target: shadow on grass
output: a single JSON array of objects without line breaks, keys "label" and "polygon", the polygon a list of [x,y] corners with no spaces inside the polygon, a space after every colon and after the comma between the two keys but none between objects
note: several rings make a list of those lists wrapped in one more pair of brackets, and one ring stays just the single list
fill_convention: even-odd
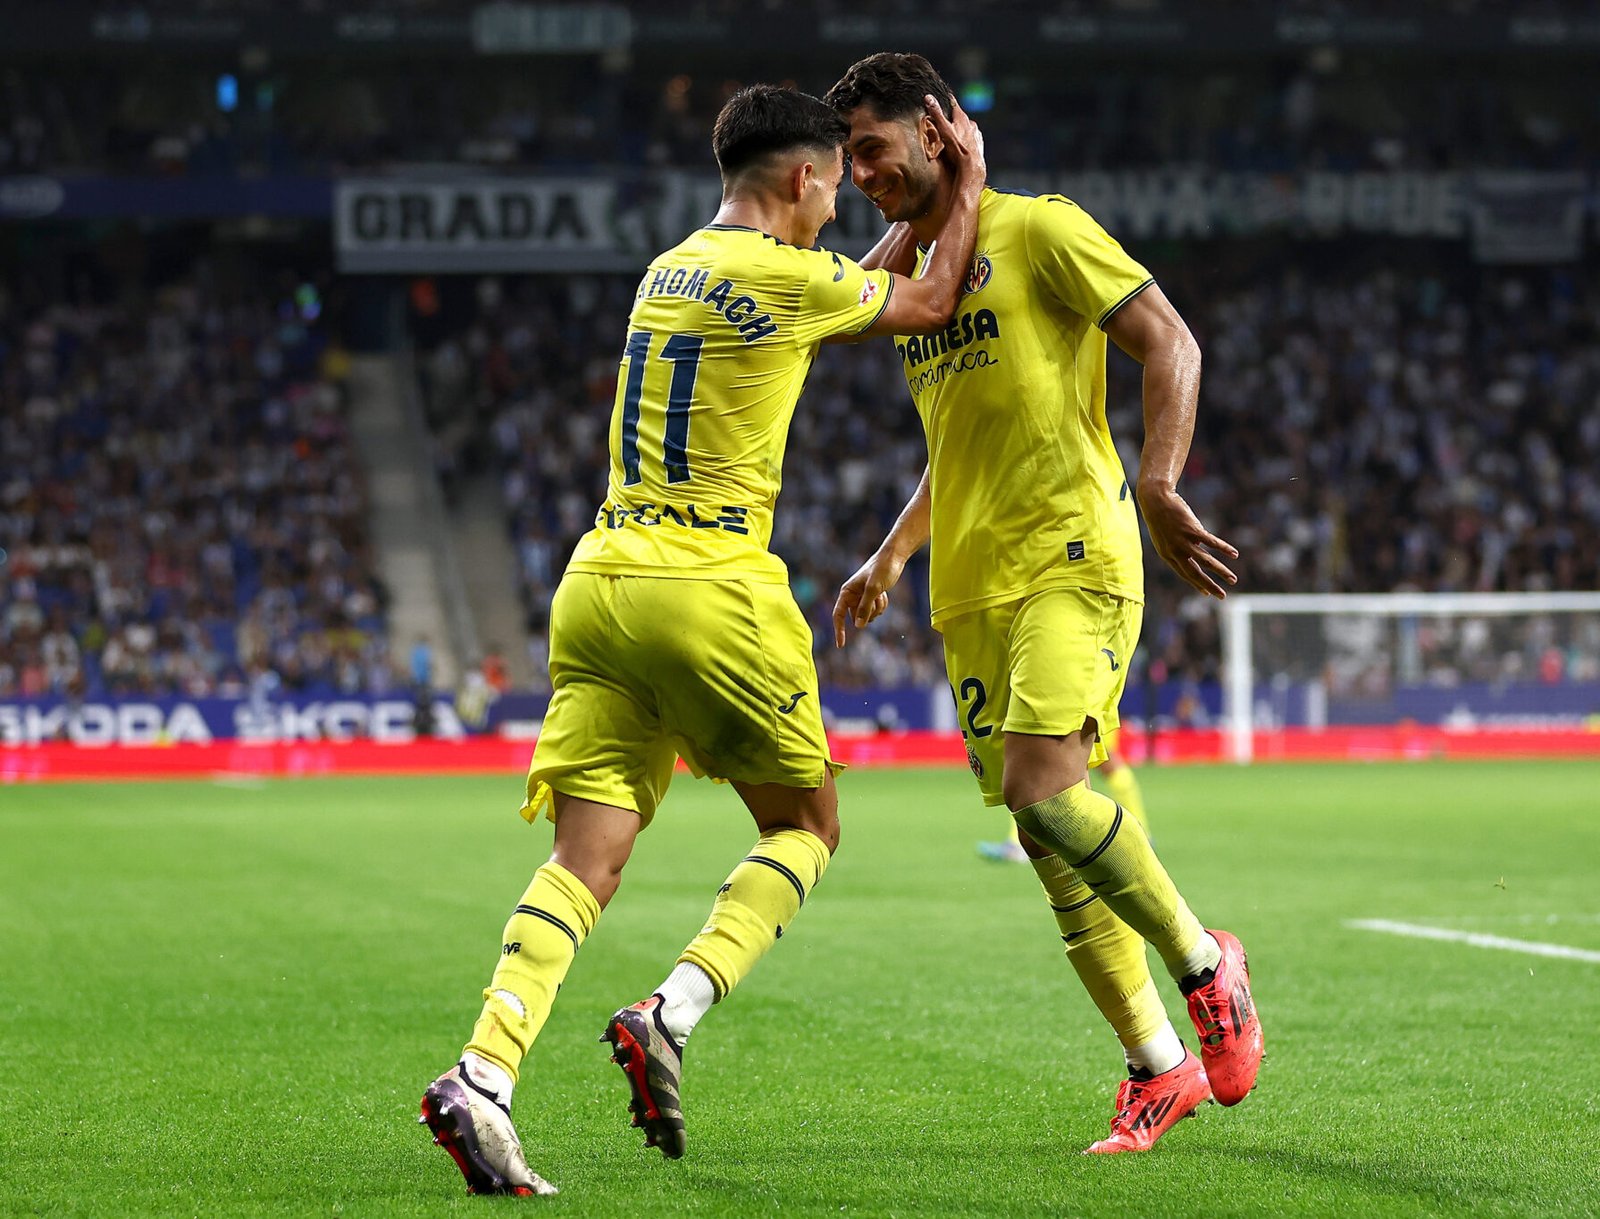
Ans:
[{"label": "shadow on grass", "polygon": [[[1481,1211],[1487,1202],[1499,1202],[1518,1212],[1534,1200],[1525,1191],[1508,1189],[1504,1180],[1464,1171],[1459,1167],[1435,1171],[1422,1164],[1400,1165],[1391,1160],[1381,1162],[1354,1152],[1324,1152],[1270,1145],[1235,1145],[1212,1149],[1211,1154],[1266,1167],[1297,1178],[1314,1177],[1333,1184],[1344,1185],[1375,1198],[1431,1202],[1443,1209]],[[1435,1149],[1441,1161],[1450,1154],[1444,1147]]]}]

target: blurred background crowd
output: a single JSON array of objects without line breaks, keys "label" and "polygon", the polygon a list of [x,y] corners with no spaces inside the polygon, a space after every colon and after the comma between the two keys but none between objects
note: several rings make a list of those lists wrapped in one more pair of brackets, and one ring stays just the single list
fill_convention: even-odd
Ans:
[{"label": "blurred background crowd", "polygon": [[[636,271],[418,278],[333,275],[328,219],[266,220],[242,208],[225,215],[0,221],[0,695],[377,693],[430,680],[415,638],[396,636],[374,553],[365,469],[348,430],[348,347],[411,347],[437,476],[448,503],[473,481],[493,480],[517,561],[505,578],[539,669],[553,586],[604,493],[607,419]],[[1311,242],[1287,234],[1124,241],[1153,270],[1198,337],[1206,357],[1200,423],[1183,490],[1206,524],[1239,545],[1241,586],[1253,591],[1592,590],[1600,579],[1600,264],[1583,250],[1536,266],[1474,262],[1463,242],[1352,232]],[[709,123],[726,95],[748,79],[789,79],[820,94],[856,53],[828,32],[860,8],[837,2],[807,9],[820,31],[734,59],[722,46],[613,49],[544,57],[222,51],[40,56],[0,47],[0,208],[21,183],[83,179],[266,182],[422,165],[439,174],[623,175],[658,167],[709,172]],[[1415,16],[1477,28],[1515,20],[1531,40],[1600,22],[1596,3],[1437,0],[1402,16],[1375,0],[1275,4],[1262,18],[1314,31],[1274,53],[1107,53],[1051,62],[1047,48],[928,48],[984,124],[992,178],[1054,170],[1371,171],[1564,170],[1586,175],[1600,167],[1600,102],[1580,51],[1432,55],[1426,49],[1314,35]],[[823,682],[838,686],[941,685],[939,641],[927,625],[924,566],[914,562],[887,617],[841,653],[832,649],[829,616],[836,587],[877,544],[916,483],[924,460],[921,433],[890,343],[823,352],[795,415],[774,539],[817,636]],[[475,6],[442,0],[159,2],[102,10],[116,36],[175,20],[477,20]],[[1218,620],[1154,561],[1142,659],[1170,680],[1215,678]],[[1150,27],[1193,8],[1155,1],[1006,5],[942,2],[882,5],[872,16],[902,35],[912,23],[1032,16],[1068,24],[1136,20]],[[1141,438],[1138,368],[1115,358],[1108,414],[1131,473]],[[791,6],[697,0],[674,19],[782,24]],[[634,22],[666,21],[658,5],[611,6]]]},{"label": "blurred background crowd", "polygon": [[[575,90],[566,74],[496,67],[463,72],[455,61],[369,65],[351,73],[308,62],[155,76],[136,63],[26,64],[0,69],[0,173],[316,174],[418,162],[562,171],[710,165],[707,132],[726,95],[748,78],[789,79],[821,95],[836,77],[777,59],[730,72],[727,61],[689,54],[670,69],[625,59],[604,63]],[[1139,61],[1112,62],[1089,73],[1042,73],[979,57],[964,83],[966,101],[980,109],[1000,98],[983,122],[994,165],[1096,168],[1203,166],[1218,170],[1558,168],[1591,167],[1600,153],[1600,118],[1593,90],[1575,90],[1535,64],[1484,74],[1469,60],[1419,79],[1404,60],[1349,64],[1347,56],[1326,50],[1293,63],[1178,61],[1154,71]]]},{"label": "blurred background crowd", "polygon": [[351,692],[391,686],[383,588],[374,573],[367,537],[368,501],[344,421],[343,355],[317,324],[316,292],[291,283],[230,284],[202,275],[163,285],[141,301],[104,304],[82,299],[25,304],[0,297],[0,541],[7,554],[0,590],[0,694],[266,693],[278,688]]}]

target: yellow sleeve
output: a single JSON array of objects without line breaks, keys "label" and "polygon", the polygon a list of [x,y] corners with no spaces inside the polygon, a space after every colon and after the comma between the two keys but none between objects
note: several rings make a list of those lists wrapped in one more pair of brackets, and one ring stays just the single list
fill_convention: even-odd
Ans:
[{"label": "yellow sleeve", "polygon": [[892,290],[893,275],[885,269],[867,270],[849,258],[826,250],[800,251],[805,260],[807,274],[795,327],[797,341],[804,347],[834,335],[859,333],[873,323],[883,312]]},{"label": "yellow sleeve", "polygon": [[1038,276],[1061,303],[1101,327],[1120,306],[1154,282],[1150,272],[1133,258],[1090,216],[1070,200],[1058,195],[1047,195],[1032,202],[1025,232],[1029,259]]}]

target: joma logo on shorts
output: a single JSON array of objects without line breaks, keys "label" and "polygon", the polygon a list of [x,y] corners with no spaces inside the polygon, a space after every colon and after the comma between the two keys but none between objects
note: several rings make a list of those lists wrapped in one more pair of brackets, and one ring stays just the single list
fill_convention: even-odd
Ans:
[{"label": "joma logo on shorts", "polygon": [[787,704],[778,708],[779,713],[787,715],[794,710],[800,700],[805,694],[804,690],[793,694]]}]

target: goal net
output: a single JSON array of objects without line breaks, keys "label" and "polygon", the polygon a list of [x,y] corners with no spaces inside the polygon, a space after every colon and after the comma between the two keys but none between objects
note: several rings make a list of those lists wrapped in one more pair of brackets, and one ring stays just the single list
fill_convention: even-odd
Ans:
[{"label": "goal net", "polygon": [[1462,745],[1478,742],[1486,754],[1526,745],[1536,752],[1600,753],[1600,593],[1371,594],[1232,595],[1222,604],[1224,705],[1230,755],[1237,761],[1292,756],[1415,756],[1472,751]]}]

